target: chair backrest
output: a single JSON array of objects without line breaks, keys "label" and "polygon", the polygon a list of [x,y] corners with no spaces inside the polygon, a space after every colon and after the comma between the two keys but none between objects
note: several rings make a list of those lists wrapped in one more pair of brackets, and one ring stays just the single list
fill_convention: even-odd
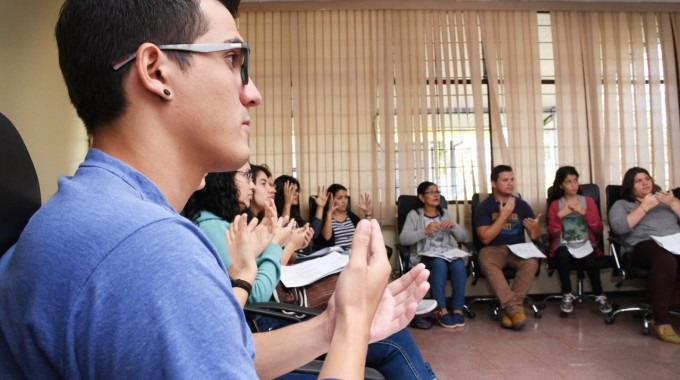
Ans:
[{"label": "chair backrest", "polygon": [[[481,241],[477,233],[475,221],[475,212],[477,207],[481,201],[480,193],[476,193],[472,195],[471,204],[471,228],[473,245],[478,252],[485,246]],[[489,197],[494,196],[491,194],[486,195]]]},{"label": "chair backrest", "polygon": [[605,189],[606,200],[607,210],[607,215],[611,209],[611,208],[616,201],[620,199],[622,186],[620,185],[607,185]]},{"label": "chair backrest", "polygon": [[[397,234],[399,235],[402,230],[407,216],[410,211],[419,207],[422,207],[422,204],[418,196],[414,195],[399,195],[397,202]],[[440,196],[440,205],[443,209],[447,209],[448,203],[444,196]]]},{"label": "chair backrest", "polygon": [[0,113],[0,256],[6,252],[16,241],[30,218],[41,205],[41,199],[38,178],[29,153],[21,137],[15,127],[6,116]]}]

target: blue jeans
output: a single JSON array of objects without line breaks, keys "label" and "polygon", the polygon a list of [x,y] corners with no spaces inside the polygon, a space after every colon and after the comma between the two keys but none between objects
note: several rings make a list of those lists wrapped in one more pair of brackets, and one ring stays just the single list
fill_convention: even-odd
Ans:
[{"label": "blue jeans", "polygon": [[[368,345],[366,366],[373,368],[380,372],[387,379],[411,379],[416,380],[435,379],[435,375],[430,366],[422,357],[418,347],[407,329],[403,329],[383,340]],[[268,326],[279,328],[288,323],[268,318],[260,318],[258,321],[259,327],[264,330],[267,330],[267,322],[272,324]],[[292,380],[299,379],[315,379],[317,376],[292,373],[279,377],[278,379]]]},{"label": "blue jeans", "polygon": [[464,305],[465,288],[467,279],[466,267],[462,259],[456,259],[450,262],[440,258],[421,256],[421,261],[426,267],[430,271],[429,282],[431,286],[431,292],[433,297],[437,302],[440,309],[446,307],[446,300],[445,291],[447,278],[450,281],[453,289],[452,300],[452,306],[454,310],[462,310]]}]

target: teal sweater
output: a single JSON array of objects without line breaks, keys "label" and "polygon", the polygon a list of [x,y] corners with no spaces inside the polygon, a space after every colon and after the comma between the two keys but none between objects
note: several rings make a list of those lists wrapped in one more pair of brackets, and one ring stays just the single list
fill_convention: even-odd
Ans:
[{"label": "teal sweater", "polygon": [[[275,289],[280,280],[281,272],[281,262],[282,248],[276,244],[272,243],[256,259],[258,269],[251,294],[248,299],[248,303],[259,302],[266,302],[270,300]],[[225,268],[230,268],[231,262],[228,252],[226,243],[225,232],[230,228],[230,223],[208,211],[201,211],[194,223],[199,227],[212,243],[218,252],[224,264]]]}]

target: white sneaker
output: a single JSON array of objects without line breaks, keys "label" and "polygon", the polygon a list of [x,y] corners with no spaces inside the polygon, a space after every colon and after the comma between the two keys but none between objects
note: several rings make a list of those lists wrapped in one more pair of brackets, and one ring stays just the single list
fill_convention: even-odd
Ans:
[{"label": "white sneaker", "polygon": [[416,310],[415,315],[421,315],[426,314],[432,311],[437,307],[437,303],[435,300],[431,299],[423,299],[419,304]]},{"label": "white sneaker", "polygon": [[573,306],[575,298],[572,293],[566,293],[568,294],[563,294],[561,305],[560,307],[562,312],[567,313],[571,313],[573,310]]},{"label": "white sneaker", "polygon": [[600,313],[607,314],[613,310],[613,309],[607,298],[603,293],[602,295],[596,296],[596,298],[595,299],[598,305]]}]

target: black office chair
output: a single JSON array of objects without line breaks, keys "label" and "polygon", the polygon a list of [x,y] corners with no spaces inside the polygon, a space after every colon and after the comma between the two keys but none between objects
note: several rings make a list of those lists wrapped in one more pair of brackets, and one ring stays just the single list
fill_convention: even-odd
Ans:
[{"label": "black office chair", "polygon": [[[615,285],[617,288],[622,286],[625,280],[632,279],[639,279],[646,280],[649,274],[647,269],[634,265],[633,260],[633,251],[632,247],[624,242],[621,238],[610,229],[609,239],[611,252],[615,260],[615,264],[620,278]],[[640,304],[623,307],[613,311],[605,319],[605,323],[609,325],[613,324],[617,316],[623,313],[632,312],[642,317],[642,333],[649,336],[650,330],[650,324],[653,319],[651,305],[647,303],[640,303]],[[607,199],[607,212],[609,212],[614,203],[620,199],[622,185],[608,185],[605,191]],[[673,315],[680,315],[680,310],[670,310]],[[680,195],[680,189],[674,189],[674,194]],[[655,191],[661,190],[659,186],[655,184]]]},{"label": "black office chair", "polygon": [[[398,237],[403,229],[406,218],[410,211],[419,207],[423,207],[417,195],[399,195],[397,202],[397,235]],[[399,255],[400,273],[402,275],[410,269],[410,255],[409,250],[410,246],[404,246],[398,243],[397,247],[397,251]],[[477,315],[466,305],[463,306],[463,311],[468,318],[473,318]],[[448,202],[444,196],[440,196],[440,206],[446,210],[448,207]],[[462,242],[458,243],[463,246]]]},{"label": "black office chair", "polygon": [[0,113],[0,250],[0,257],[18,240],[19,236],[32,215],[41,206],[41,198],[38,178],[29,153],[21,137],[15,127],[6,116]]},{"label": "black office chair", "polygon": [[[575,295],[575,301],[580,304],[586,299],[595,300],[595,295],[591,294],[584,294],[585,266],[577,261],[570,264],[570,271],[576,271],[577,275],[577,291]],[[582,194],[593,199],[598,207],[598,211],[601,216],[600,195],[599,187],[595,184],[581,184],[580,189]],[[600,270],[611,268],[616,268],[613,256],[601,256],[597,258],[597,265]],[[553,300],[562,300],[563,296],[562,293],[551,295],[545,297],[538,306],[540,309],[544,309],[548,301]],[[553,276],[556,269],[554,258],[547,258],[546,263],[549,276]],[[597,245],[604,253],[604,241],[603,236],[598,236]],[[566,318],[570,314],[560,311],[560,317]],[[612,303],[612,307],[615,311],[618,305]],[[548,195],[552,190],[552,185],[548,190]]]},{"label": "black office chair", "polygon": [[[472,243],[466,243],[467,248],[472,252],[472,256],[468,262],[469,270],[473,278],[472,285],[476,285],[479,279],[485,279],[479,260],[479,253],[484,245],[477,234],[474,219],[475,211],[480,202],[480,193],[475,193],[472,198],[471,203]],[[492,320],[499,320],[501,311],[498,298],[494,296],[488,296],[484,297],[474,297],[466,304],[471,308],[473,304],[483,302],[490,303],[492,307],[491,316]],[[534,318],[541,319],[542,315],[537,305],[528,295],[524,301],[532,308],[534,314]],[[504,277],[509,281],[515,278],[516,269],[507,265],[503,270]],[[540,273],[540,264],[536,273],[537,277]],[[491,193],[489,197],[493,196]]]}]

